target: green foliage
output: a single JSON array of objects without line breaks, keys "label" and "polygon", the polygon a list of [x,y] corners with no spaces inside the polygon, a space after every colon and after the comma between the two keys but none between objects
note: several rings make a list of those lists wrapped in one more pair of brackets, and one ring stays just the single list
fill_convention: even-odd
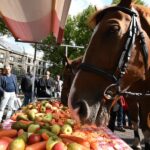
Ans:
[{"label": "green foliage", "polygon": [[[144,5],[144,1],[142,0],[135,0],[135,3],[138,4]],[[122,0],[113,0],[112,3],[113,4],[117,4]]]},{"label": "green foliage", "polygon": [[[88,18],[95,12],[95,8],[93,6],[89,6],[88,8],[84,10],[76,16],[68,16],[67,22],[65,27],[63,43],[64,45],[68,45],[83,46],[86,48],[92,33],[92,31],[88,26],[87,21],[88,23]],[[43,50],[45,55],[45,60],[50,60],[54,66],[50,67],[50,70],[53,75],[60,74],[62,73],[64,65],[64,59],[65,51],[66,47],[59,45],[56,44],[56,41],[52,34],[44,40],[43,41],[43,45],[39,45],[38,48],[39,50]],[[68,57],[72,59],[77,57],[84,54],[85,49],[73,47],[68,47]]]},{"label": "green foliage", "polygon": [[[86,48],[90,38],[92,33],[92,31],[89,27],[88,24],[88,20],[93,13],[95,12],[95,9],[91,4],[87,9],[83,10],[84,11],[80,13],[76,16],[72,16],[74,17],[69,16],[65,29],[64,43],[68,44],[75,43],[75,45],[80,46],[84,46],[85,48],[85,49],[74,48],[70,48],[68,54],[69,58],[75,58],[83,54]],[[70,38],[69,40],[67,39]]]},{"label": "green foliage", "polygon": [[3,21],[1,17],[0,19],[0,35],[7,35],[5,34],[10,35],[11,34]]}]

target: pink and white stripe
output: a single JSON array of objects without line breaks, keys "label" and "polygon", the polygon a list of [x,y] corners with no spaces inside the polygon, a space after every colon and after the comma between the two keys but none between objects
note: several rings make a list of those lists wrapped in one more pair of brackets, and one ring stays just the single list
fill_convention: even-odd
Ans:
[{"label": "pink and white stripe", "polygon": [[61,42],[63,37],[63,33],[68,12],[70,6],[71,0],[1,0],[0,8],[0,12],[3,18],[9,29],[12,33],[14,37],[23,41],[36,42],[38,42],[47,37],[52,31],[57,39],[58,44],[59,43]]}]

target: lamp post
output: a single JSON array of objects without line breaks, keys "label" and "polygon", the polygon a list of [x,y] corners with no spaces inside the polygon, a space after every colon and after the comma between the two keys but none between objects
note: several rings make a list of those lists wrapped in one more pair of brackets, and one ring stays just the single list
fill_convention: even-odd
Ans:
[{"label": "lamp post", "polygon": [[67,58],[68,54],[68,49],[69,47],[76,48],[82,48],[83,50],[84,46],[69,45],[63,44],[59,46],[65,47],[65,55]]}]

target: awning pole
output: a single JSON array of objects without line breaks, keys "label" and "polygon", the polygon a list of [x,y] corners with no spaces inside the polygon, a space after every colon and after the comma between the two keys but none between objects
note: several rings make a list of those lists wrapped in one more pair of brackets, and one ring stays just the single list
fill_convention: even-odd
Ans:
[{"label": "awning pole", "polygon": [[32,86],[32,97],[31,102],[33,102],[35,98],[35,85],[36,71],[36,57],[37,47],[37,43],[35,43],[35,49],[34,53],[33,66],[33,79],[32,83],[33,81]]}]

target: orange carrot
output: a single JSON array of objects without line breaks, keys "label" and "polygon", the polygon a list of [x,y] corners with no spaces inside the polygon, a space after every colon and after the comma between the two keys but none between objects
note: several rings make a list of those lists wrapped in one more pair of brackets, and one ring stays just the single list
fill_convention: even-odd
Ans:
[{"label": "orange carrot", "polygon": [[24,120],[19,120],[19,122],[24,123],[22,124],[28,125],[34,122],[30,121]]},{"label": "orange carrot", "polygon": [[26,150],[45,150],[46,148],[46,142],[48,141],[41,141],[43,142],[39,142],[31,145],[27,145],[25,149]]},{"label": "orange carrot", "polygon": [[83,139],[83,138],[71,135],[64,134],[60,134],[60,137],[65,138],[78,143],[80,144],[84,144],[82,143],[87,142],[87,140]]},{"label": "orange carrot", "polygon": [[5,136],[1,137],[0,139],[4,139],[5,140],[9,143],[13,141],[13,139],[9,137]]},{"label": "orange carrot", "polygon": [[10,119],[14,120],[15,122],[18,115],[22,115],[24,113],[20,112],[16,112],[18,113],[14,113],[11,117]]},{"label": "orange carrot", "polygon": [[47,141],[49,139],[49,135],[48,137],[47,133],[43,132],[41,135],[43,139],[43,140]]},{"label": "orange carrot", "polygon": [[7,136],[8,137],[12,137],[12,138],[16,136],[17,136],[17,130],[13,129],[8,129],[10,130],[2,129],[4,130],[0,130],[0,137]]}]

